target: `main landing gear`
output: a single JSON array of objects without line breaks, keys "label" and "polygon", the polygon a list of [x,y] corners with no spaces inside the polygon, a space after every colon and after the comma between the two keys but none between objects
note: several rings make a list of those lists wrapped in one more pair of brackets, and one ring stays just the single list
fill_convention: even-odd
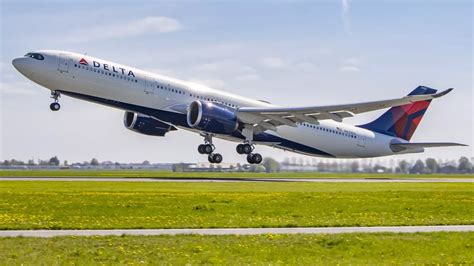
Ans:
[{"label": "main landing gear", "polygon": [[212,135],[208,134],[204,135],[204,140],[205,144],[202,144],[198,146],[198,152],[201,154],[208,154],[208,159],[209,163],[221,163],[223,159],[222,155],[218,153],[213,153],[215,149],[215,147],[212,143]]},{"label": "main landing gear", "polygon": [[242,134],[245,138],[245,140],[243,144],[238,144],[236,148],[237,153],[242,154],[247,154],[247,162],[250,164],[260,164],[263,160],[262,156],[258,153],[252,153],[255,147],[254,147],[253,143],[254,129],[252,125],[245,125],[243,129],[242,130]]},{"label": "main landing gear", "polygon": [[56,111],[60,110],[60,105],[58,101],[59,97],[60,97],[60,93],[56,91],[51,91],[51,98],[54,99],[54,102],[50,104],[50,107],[51,111]]},{"label": "main landing gear", "polygon": [[247,154],[247,162],[250,164],[259,164],[261,163],[263,159],[261,155],[258,153],[252,153],[255,147],[249,143],[246,143],[242,144],[238,144],[236,148],[237,153],[242,154]]}]

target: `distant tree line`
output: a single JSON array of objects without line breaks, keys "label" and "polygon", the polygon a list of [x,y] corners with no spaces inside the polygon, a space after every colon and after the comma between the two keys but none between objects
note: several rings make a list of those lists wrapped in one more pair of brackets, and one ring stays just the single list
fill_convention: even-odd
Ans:
[{"label": "distant tree line", "polygon": [[[313,158],[305,160],[304,158],[287,158],[281,163],[270,157],[266,157],[260,165],[251,165],[238,163],[224,166],[212,164],[201,170],[214,171],[253,172],[266,172],[270,173],[284,171],[306,171],[329,172],[373,173],[395,173],[418,174],[434,174],[438,173],[453,174],[461,174],[474,173],[473,158],[462,157],[456,160],[442,161],[431,158],[424,160],[419,159],[415,161],[400,160],[390,159],[390,165],[370,160],[343,160],[333,159],[329,160]],[[31,159],[25,162],[20,160],[15,159],[0,161],[0,166],[5,167],[15,166],[32,167],[36,166],[67,167],[76,165],[92,167],[98,167],[106,165],[114,165],[119,166],[123,164],[109,161],[100,162],[97,158],[93,158],[89,161],[70,164],[66,160],[61,163],[57,155],[45,160],[41,159],[35,160]],[[178,172],[189,170],[192,164],[179,163],[172,165],[172,170]],[[147,166],[151,165],[149,161],[144,161],[137,165]]]},{"label": "distant tree line", "polygon": [[280,171],[280,163],[273,159],[274,158],[266,157],[260,165],[251,165],[245,164],[243,165],[239,163],[227,165],[223,167],[222,165],[218,164],[211,164],[207,167],[203,168],[196,168],[194,164],[186,163],[176,163],[172,165],[172,172],[199,171],[220,172],[224,171],[231,172],[264,172],[271,173]]},{"label": "distant tree line", "polygon": [[314,159],[309,162],[301,158],[288,158],[280,164],[285,169],[291,168],[297,170],[299,166],[302,170],[309,169],[321,172],[341,172],[364,173],[394,173],[417,174],[434,174],[438,173],[459,174],[474,173],[473,159],[470,160],[466,157],[462,157],[457,160],[446,162],[442,162],[433,158],[428,158],[424,160],[419,159],[413,162],[410,162],[406,160],[392,161],[392,166],[387,166],[381,163],[374,163],[365,161],[365,163],[361,163],[361,160],[320,160]]},{"label": "distant tree line", "polygon": [[[0,166],[61,166],[59,165],[65,166],[69,166],[69,164],[67,160],[65,160],[61,165],[61,163],[57,156],[54,156],[49,159],[45,160],[39,158],[36,162],[34,159],[29,159],[29,160],[25,162],[20,160],[13,159],[9,160],[0,161]],[[97,166],[101,163],[96,158],[92,158],[91,161],[85,161],[81,163],[75,163],[77,164],[88,165]]]},{"label": "distant tree line", "polygon": [[421,160],[416,160],[415,164],[413,165],[408,164],[405,160],[400,161],[398,166],[395,170],[395,172],[403,173],[420,174],[448,173],[460,173],[458,174],[474,173],[473,163],[466,157],[461,157],[458,161],[457,165],[453,165],[449,164],[445,165],[441,165],[433,158],[427,158],[425,161]]}]

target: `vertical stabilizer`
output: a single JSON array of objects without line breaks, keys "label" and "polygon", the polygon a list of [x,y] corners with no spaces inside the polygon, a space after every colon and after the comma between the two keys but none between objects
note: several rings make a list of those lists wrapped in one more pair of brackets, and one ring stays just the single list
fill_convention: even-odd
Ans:
[{"label": "vertical stabilizer", "polygon": [[[374,131],[380,133],[397,137],[407,140],[410,140],[432,100],[427,100],[425,101],[421,101],[401,106],[392,107],[381,116],[375,120],[369,123],[363,125],[359,125],[359,127]],[[433,94],[438,92],[434,89],[423,86],[419,86],[408,95],[414,95]]]}]

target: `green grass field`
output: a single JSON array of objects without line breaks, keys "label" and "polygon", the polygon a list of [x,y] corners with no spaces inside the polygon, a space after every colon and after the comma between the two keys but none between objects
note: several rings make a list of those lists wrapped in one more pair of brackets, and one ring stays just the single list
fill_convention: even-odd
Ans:
[{"label": "green grass field", "polygon": [[474,183],[289,183],[285,182],[199,183],[88,182],[66,182],[2,181],[0,185],[0,229],[18,229],[143,228],[200,228],[233,227],[358,226],[474,224]]},{"label": "green grass field", "polygon": [[300,265],[357,264],[371,265],[388,264],[439,264],[470,265],[474,264],[474,233],[428,233],[406,234],[377,233],[373,234],[309,235],[269,235],[247,236],[206,236],[188,235],[176,237],[166,236],[80,237],[61,237],[49,239],[29,238],[0,238],[0,262],[7,265],[36,265],[77,264],[81,265],[112,264],[227,264],[235,265],[250,264],[296,264]]},{"label": "green grass field", "polygon": [[420,175],[400,174],[387,174],[365,173],[331,173],[309,172],[290,172],[268,173],[249,173],[245,172],[237,173],[215,172],[179,172],[148,170],[77,170],[65,169],[63,170],[0,170],[0,177],[132,177],[176,178],[193,178],[197,177],[208,178],[216,177],[231,178],[244,178],[248,177],[255,178],[338,178],[474,178],[474,175],[470,174],[463,175],[461,174],[452,175],[440,174],[424,174]]}]

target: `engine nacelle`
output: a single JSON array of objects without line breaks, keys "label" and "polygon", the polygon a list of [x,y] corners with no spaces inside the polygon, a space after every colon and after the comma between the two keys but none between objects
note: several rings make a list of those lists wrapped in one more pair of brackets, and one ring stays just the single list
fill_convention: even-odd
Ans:
[{"label": "engine nacelle", "polygon": [[190,104],[187,115],[187,122],[190,127],[208,132],[218,134],[229,134],[235,131],[238,127],[238,122],[236,114],[232,111],[224,107],[214,103],[208,102],[195,101]]},{"label": "engine nacelle", "polygon": [[170,131],[177,130],[175,127],[171,126],[153,118],[153,117],[126,111],[124,117],[124,124],[127,129],[143,134],[153,136],[163,136]]}]

